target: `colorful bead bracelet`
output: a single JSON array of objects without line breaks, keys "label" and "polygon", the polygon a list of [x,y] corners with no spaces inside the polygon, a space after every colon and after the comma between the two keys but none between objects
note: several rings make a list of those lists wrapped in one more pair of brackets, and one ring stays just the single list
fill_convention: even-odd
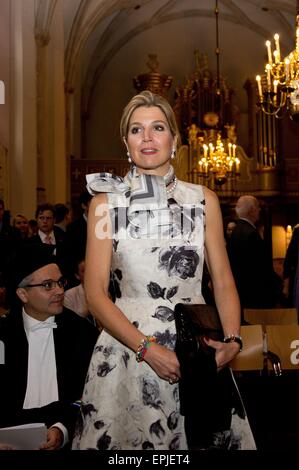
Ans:
[{"label": "colorful bead bracelet", "polygon": [[137,349],[136,354],[136,361],[138,362],[142,362],[147,351],[147,350],[151,344],[151,343],[156,342],[156,338],[153,336],[146,336],[146,338],[142,339]]}]

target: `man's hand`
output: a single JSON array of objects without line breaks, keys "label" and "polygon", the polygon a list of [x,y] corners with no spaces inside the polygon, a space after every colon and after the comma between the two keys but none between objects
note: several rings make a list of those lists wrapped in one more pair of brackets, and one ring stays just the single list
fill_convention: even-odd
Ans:
[{"label": "man's hand", "polygon": [[63,435],[62,431],[58,428],[54,426],[47,430],[47,442],[39,447],[42,450],[55,450],[60,449],[63,443]]}]

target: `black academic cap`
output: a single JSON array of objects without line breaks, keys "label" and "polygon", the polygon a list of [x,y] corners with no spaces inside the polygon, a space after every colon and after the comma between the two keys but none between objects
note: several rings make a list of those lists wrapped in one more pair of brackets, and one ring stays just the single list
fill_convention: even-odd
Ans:
[{"label": "black academic cap", "polygon": [[23,279],[31,274],[37,270],[49,264],[57,263],[56,258],[53,254],[53,250],[55,249],[55,246],[41,243],[30,243],[22,245],[16,254],[13,264],[14,278],[16,288],[20,284]]}]

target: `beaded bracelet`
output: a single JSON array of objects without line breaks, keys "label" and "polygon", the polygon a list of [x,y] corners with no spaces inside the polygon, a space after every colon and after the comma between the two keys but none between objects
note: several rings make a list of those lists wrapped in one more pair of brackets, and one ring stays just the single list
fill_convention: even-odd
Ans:
[{"label": "beaded bracelet", "polygon": [[235,342],[239,344],[240,348],[239,352],[241,352],[243,348],[243,342],[241,336],[232,334],[225,336],[223,340],[224,343],[228,343]]},{"label": "beaded bracelet", "polygon": [[152,342],[156,342],[156,338],[153,336],[146,336],[146,338],[142,339],[137,349],[136,354],[136,361],[138,362],[142,362],[147,351]]}]

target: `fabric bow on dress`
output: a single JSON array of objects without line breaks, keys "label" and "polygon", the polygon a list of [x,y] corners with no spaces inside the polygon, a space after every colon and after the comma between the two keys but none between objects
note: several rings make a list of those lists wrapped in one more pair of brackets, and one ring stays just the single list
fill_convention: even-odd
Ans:
[{"label": "fabric bow on dress", "polygon": [[[124,178],[108,173],[98,173],[90,174],[86,176],[88,191],[93,195],[100,193],[111,193],[126,197],[126,202],[118,205],[118,214],[110,213],[112,222],[115,223],[114,227],[123,228],[127,228],[131,238],[148,238],[160,236],[164,238],[173,238],[181,235],[184,230],[184,225],[183,219],[187,217],[184,208],[180,207],[170,193],[168,200],[167,186],[175,180],[174,170],[171,165],[168,173],[164,176],[149,175],[144,173],[138,174],[135,166]],[[190,228],[190,219],[185,226]],[[123,205],[124,214],[120,213]]]}]

